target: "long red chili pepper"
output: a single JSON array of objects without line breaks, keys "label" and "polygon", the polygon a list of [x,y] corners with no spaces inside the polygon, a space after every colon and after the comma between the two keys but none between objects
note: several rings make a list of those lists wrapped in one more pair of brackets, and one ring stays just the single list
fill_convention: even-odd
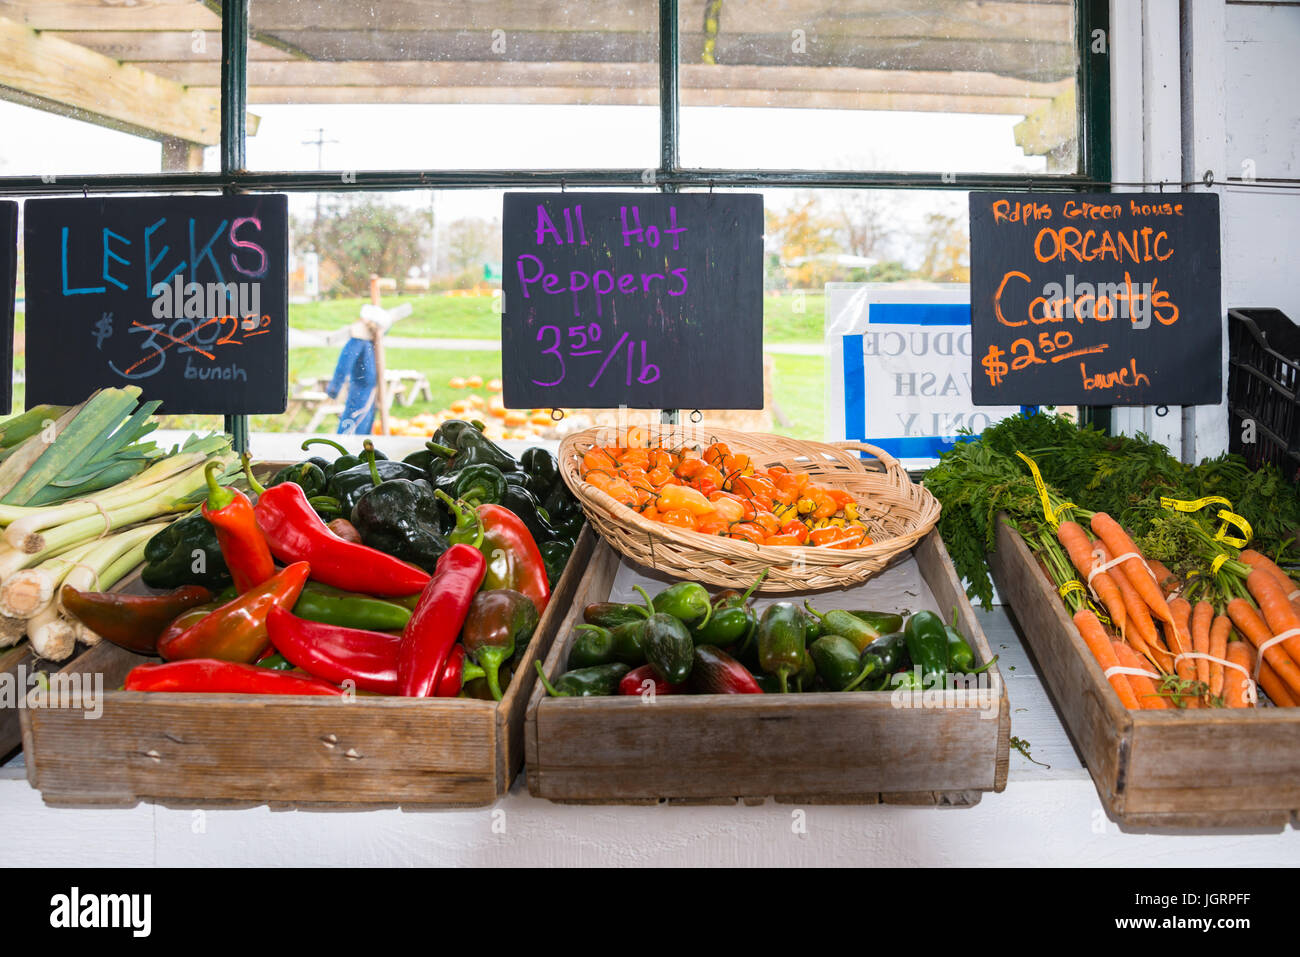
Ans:
[{"label": "long red chili pepper", "polygon": [[212,600],[212,592],[205,587],[194,585],[185,586],[161,595],[128,595],[116,593],[84,592],[65,584],[60,591],[60,601],[64,609],[105,640],[139,654],[156,655],[159,636],[183,612]]},{"label": "long red chili pepper", "polygon": [[450,547],[438,560],[433,577],[425,588],[400,638],[398,664],[398,693],[407,696],[425,697],[433,695],[443,674],[445,664],[458,637],[472,600],[483,581],[486,570],[486,560],[480,551],[469,545],[457,544]]},{"label": "long red chili pepper", "polygon": [[319,679],[251,665],[211,659],[191,659],[189,660],[136,666],[127,676],[124,686],[125,691],[200,693],[235,693],[339,696],[344,690]]},{"label": "long red chili pepper", "polygon": [[253,480],[249,481],[260,496],[253,512],[273,555],[282,562],[306,561],[311,564],[311,578],[330,586],[380,597],[402,597],[418,593],[430,582],[430,576],[424,570],[372,548],[344,540],[333,533],[311,507],[302,488],[289,481],[265,490]]},{"label": "long red chili pepper", "polygon": [[484,554],[488,564],[484,586],[487,590],[508,589],[520,592],[531,599],[539,615],[543,613],[549,601],[550,591],[544,563],[536,542],[520,518],[504,506],[485,504],[473,509],[467,502],[455,500],[439,488],[435,493],[451,510],[456,520],[456,526],[448,537],[450,542],[472,544]]},{"label": "long red chili pepper", "polygon": [[347,628],[301,619],[285,609],[272,609],[267,618],[268,635],[273,646],[290,663],[319,678],[338,684],[348,680],[353,681],[357,689],[390,695],[397,694],[398,637],[368,630]]},{"label": "long red chili pepper", "polygon": [[202,506],[202,514],[213,526],[224,560],[232,575],[235,587],[241,593],[263,583],[275,574],[275,564],[264,534],[258,526],[252,503],[242,491],[221,487],[216,480],[216,472],[224,468],[221,462],[210,462],[204,471],[209,492],[207,500]]},{"label": "long red chili pepper", "polygon": [[290,608],[296,603],[311,570],[307,562],[298,562],[287,567],[268,580],[212,611],[192,624],[190,613],[184,614],[158,638],[158,653],[167,660],[210,658],[240,662],[254,662],[262,655],[268,644],[266,618],[273,607]]}]

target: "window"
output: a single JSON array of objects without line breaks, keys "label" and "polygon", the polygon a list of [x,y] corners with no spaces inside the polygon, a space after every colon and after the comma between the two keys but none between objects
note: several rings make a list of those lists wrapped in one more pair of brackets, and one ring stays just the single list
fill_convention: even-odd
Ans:
[{"label": "window", "polygon": [[[291,193],[291,377],[302,394],[321,393],[342,336],[369,298],[368,274],[378,272],[383,306],[413,308],[394,328],[390,370],[424,372],[430,391],[403,381],[393,418],[410,420],[468,403],[491,404],[501,359],[495,297],[500,281],[500,210],[504,189],[746,189],[763,191],[768,214],[765,326],[775,384],[771,424],[777,431],[820,437],[822,284],[828,281],[963,281],[968,264],[964,223],[967,191],[983,188],[1085,189],[1109,178],[1106,68],[1081,41],[1108,21],[1106,0],[960,3],[781,0],[599,0],[585,4],[392,0],[342,4],[319,0],[176,0],[140,6],[50,0],[0,20],[0,118],[11,133],[0,146],[0,195],[239,188]],[[255,428],[333,428],[320,404],[298,406],[294,417],[259,417]],[[64,71],[76,67],[86,82],[63,84]]]}]

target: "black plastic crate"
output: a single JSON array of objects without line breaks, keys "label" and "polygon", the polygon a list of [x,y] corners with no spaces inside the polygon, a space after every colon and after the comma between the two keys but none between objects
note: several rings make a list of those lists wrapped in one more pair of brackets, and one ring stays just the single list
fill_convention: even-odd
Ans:
[{"label": "black plastic crate", "polygon": [[[1273,463],[1295,479],[1300,473],[1300,329],[1280,310],[1269,308],[1229,309],[1229,374],[1228,381],[1229,449],[1244,456],[1253,467]],[[1253,421],[1255,442],[1242,442],[1247,420]]]}]

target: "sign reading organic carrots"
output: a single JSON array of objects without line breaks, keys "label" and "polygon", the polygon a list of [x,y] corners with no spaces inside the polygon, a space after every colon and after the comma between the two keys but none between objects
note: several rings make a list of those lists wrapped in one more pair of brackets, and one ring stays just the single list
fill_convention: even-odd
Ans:
[{"label": "sign reading organic carrots", "polygon": [[1212,404],[1221,399],[1221,324],[1219,202],[1214,194],[970,194],[973,402],[977,405],[1039,404],[1092,405]]}]

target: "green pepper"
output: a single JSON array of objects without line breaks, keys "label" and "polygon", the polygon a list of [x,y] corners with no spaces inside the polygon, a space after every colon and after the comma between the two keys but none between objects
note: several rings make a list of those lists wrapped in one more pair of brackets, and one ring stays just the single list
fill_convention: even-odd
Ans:
[{"label": "green pepper", "polygon": [[569,541],[553,540],[554,541],[540,543],[538,547],[544,563],[549,587],[553,593],[565,569],[574,549],[574,543]]},{"label": "green pepper", "polygon": [[[327,485],[326,494],[338,500],[341,510],[345,516],[350,514],[360,498],[375,485],[390,480],[398,479],[427,481],[422,470],[404,463],[385,460],[374,462],[375,470],[372,474],[370,461],[333,474]],[[377,472],[378,479],[373,478]]]},{"label": "green pepper", "polygon": [[[679,582],[663,590],[649,600],[655,611],[670,615],[689,627],[703,628],[711,617],[713,609],[708,593],[702,585],[692,582]],[[647,594],[638,586],[633,587],[645,598]]]},{"label": "green pepper", "polygon": [[481,504],[499,504],[506,492],[506,480],[499,469],[489,464],[476,464],[464,467],[455,473],[450,494],[453,498],[465,501],[476,507]]},{"label": "green pepper", "polygon": [[611,696],[617,693],[620,680],[630,669],[628,665],[618,662],[569,671],[559,677],[553,686],[547,679],[540,661],[534,661],[542,685],[550,696],[563,697]]},{"label": "green pepper", "polygon": [[481,431],[471,428],[462,430],[456,438],[455,446],[458,451],[455,463],[461,468],[479,464],[489,464],[503,472],[519,470],[519,463],[511,456],[483,435]]},{"label": "green pepper", "polygon": [[441,507],[428,482],[424,480],[393,479],[374,485],[359,496],[351,511],[350,520],[360,534],[363,544],[416,565],[431,573],[450,545],[441,532]]},{"label": "green pepper", "polygon": [[646,663],[645,638],[648,618],[612,627],[611,631],[613,638],[615,660],[636,667]]},{"label": "green pepper", "polygon": [[199,511],[177,520],[155,535],[146,544],[144,554],[145,564],[141,574],[144,583],[153,588],[171,590],[186,585],[201,585],[216,592],[230,582],[232,578],[221,551],[214,527]]},{"label": "green pepper", "polygon": [[652,608],[630,603],[608,602],[589,603],[584,609],[583,618],[586,623],[611,628],[631,622],[644,622],[653,612]]},{"label": "green pepper", "polygon": [[778,676],[781,694],[788,692],[789,677],[800,674],[805,664],[805,615],[793,602],[781,601],[768,606],[760,619],[757,632],[758,662],[764,672]]},{"label": "green pepper", "polygon": [[859,662],[859,652],[854,643],[847,638],[837,635],[831,634],[820,636],[808,649],[815,664],[816,673],[832,691],[843,691],[857,678],[862,669]]},{"label": "green pepper", "polygon": [[342,627],[372,631],[398,631],[404,628],[412,612],[401,605],[366,595],[333,589],[310,581],[303,589],[292,611],[297,617]]},{"label": "green pepper", "polygon": [[288,466],[276,472],[266,484],[268,488],[287,482],[292,482],[300,486],[308,498],[322,494],[326,486],[326,480],[323,470],[317,465],[309,460]]},{"label": "green pepper", "polygon": [[430,470],[436,465],[440,467],[444,466],[448,460],[456,454],[456,449],[428,441],[423,448],[409,454],[402,459],[403,463],[423,470],[429,477]]},{"label": "green pepper", "polygon": [[499,503],[517,515],[538,544],[562,537],[548,521],[535,496],[525,488],[507,484]]},{"label": "green pepper", "polygon": [[725,647],[744,639],[756,624],[757,615],[748,604],[749,599],[767,574],[765,570],[744,594],[731,590],[724,591],[714,598],[712,615],[706,623],[691,629],[695,644]]},{"label": "green pepper", "polygon": [[295,666],[280,654],[276,653],[260,659],[256,662],[257,666],[279,671],[290,671],[294,670]]},{"label": "green pepper", "polygon": [[864,620],[847,611],[833,610],[822,614],[812,607],[810,603],[804,602],[810,615],[820,619],[823,633],[835,634],[848,639],[853,643],[858,653],[879,637],[880,633]]},{"label": "green pepper", "polygon": [[896,673],[892,676],[890,684],[893,689],[900,690],[917,691],[923,689],[923,682],[914,669],[909,670]]},{"label": "green pepper", "polygon": [[494,699],[500,702],[502,695],[498,672],[503,663],[510,659],[519,645],[528,645],[539,621],[539,615],[531,599],[521,593],[508,589],[495,589],[478,593],[471,603],[461,631],[461,638],[468,656],[483,670]]},{"label": "green pepper", "polygon": [[586,523],[586,518],[583,512],[579,509],[574,512],[557,520],[552,517],[550,523],[557,540],[565,540],[576,541]]},{"label": "green pepper", "polygon": [[[496,701],[486,679],[484,670],[467,657],[463,665],[461,697],[472,698],[489,701]],[[515,662],[504,663],[499,671],[499,677],[498,682],[501,687],[508,687],[513,677]]]},{"label": "green pepper", "polygon": [[434,433],[431,440],[435,444],[455,449],[457,445],[457,441],[462,431],[469,430],[482,431],[469,421],[456,419],[448,419],[441,423]]},{"label": "green pepper", "polygon": [[758,685],[764,693],[774,694],[782,692],[779,679],[775,676],[766,674],[760,671],[755,671],[751,669],[751,674]]},{"label": "green pepper", "polygon": [[805,625],[805,643],[809,644],[828,632],[827,631],[821,619],[816,615],[807,610],[801,609],[800,612],[803,618]]},{"label": "green pepper", "polygon": [[694,662],[694,646],[689,632],[681,620],[670,614],[658,612],[644,624],[643,647],[647,663],[651,665],[660,678],[671,684],[682,684],[689,676]]},{"label": "green pepper", "polygon": [[846,690],[857,690],[860,686],[864,690],[880,690],[888,680],[889,673],[911,666],[911,661],[907,652],[905,635],[900,631],[882,636],[871,643],[859,655],[859,674]]},{"label": "green pepper", "polygon": [[921,668],[921,674],[927,684],[941,683],[947,671],[948,653],[948,639],[944,622],[936,613],[921,610],[909,618],[904,630],[907,648],[912,661]]},{"label": "green pepper", "polygon": [[544,499],[557,484],[563,485],[557,460],[546,448],[532,447],[524,451],[520,458],[521,470],[531,478],[533,491],[540,499]]},{"label": "green pepper", "polygon": [[850,609],[849,613],[865,622],[881,635],[902,631],[904,624],[904,615],[893,613],[887,613],[868,610],[860,610]]},{"label": "green pepper", "polygon": [[807,647],[805,647],[803,661],[799,673],[795,676],[796,690],[800,692],[812,691],[818,679],[817,667],[814,660]]},{"label": "green pepper", "polygon": [[[305,451],[315,444],[325,444],[331,446],[341,454],[322,471],[328,481],[339,473],[364,463],[364,455],[350,453],[338,442],[324,437],[316,436],[303,441],[301,449]],[[384,453],[374,450],[374,457],[379,460],[383,460],[387,458]]]},{"label": "green pepper", "polygon": [[978,668],[974,668],[974,651],[972,647],[954,626],[945,626],[948,643],[948,672],[975,675],[985,672],[998,659],[996,655],[989,661]]},{"label": "green pepper", "polygon": [[582,624],[574,627],[576,634],[570,645],[566,662],[566,667],[571,670],[610,663],[615,659],[615,646],[612,631],[596,625]]}]

